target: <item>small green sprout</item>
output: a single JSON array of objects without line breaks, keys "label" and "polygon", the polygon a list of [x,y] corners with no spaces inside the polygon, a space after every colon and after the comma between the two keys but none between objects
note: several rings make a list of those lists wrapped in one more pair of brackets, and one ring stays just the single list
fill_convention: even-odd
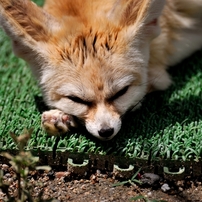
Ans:
[{"label": "small green sprout", "polygon": [[131,179],[117,183],[113,184],[112,186],[114,187],[123,185],[130,184],[133,186],[135,186],[135,184],[141,184],[142,182],[136,179],[135,179],[139,173],[141,169],[142,168],[138,169],[138,171],[133,175]]}]

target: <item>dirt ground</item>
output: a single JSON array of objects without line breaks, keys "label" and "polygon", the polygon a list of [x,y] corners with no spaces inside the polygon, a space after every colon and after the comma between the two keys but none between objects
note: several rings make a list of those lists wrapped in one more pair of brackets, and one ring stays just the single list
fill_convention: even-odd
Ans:
[{"label": "dirt ground", "polygon": [[[202,201],[202,188],[201,179],[194,179],[188,178],[184,180],[174,182],[174,181],[165,180],[158,176],[155,182],[147,181],[146,175],[139,175],[139,180],[143,182],[141,186],[135,184],[131,185],[130,183],[124,185],[114,186],[115,183],[119,182],[112,173],[102,173],[101,171],[97,170],[89,175],[82,178],[77,176],[74,176],[66,171],[63,171],[57,168],[50,171],[49,172],[35,171],[30,172],[29,177],[29,181],[33,188],[31,193],[34,197],[38,196],[40,192],[43,192],[43,199],[48,199],[52,198],[59,202],[71,201],[80,202],[117,202],[134,201],[133,198],[137,196],[141,196],[145,199],[139,199],[135,201],[161,202],[159,201],[176,202],[198,202]],[[9,184],[9,191],[12,196],[16,196],[18,186],[15,174],[12,168],[6,164],[0,164],[0,169],[3,170],[3,181]],[[0,189],[0,202],[7,201],[6,195]],[[148,174],[149,176],[153,174]]]}]

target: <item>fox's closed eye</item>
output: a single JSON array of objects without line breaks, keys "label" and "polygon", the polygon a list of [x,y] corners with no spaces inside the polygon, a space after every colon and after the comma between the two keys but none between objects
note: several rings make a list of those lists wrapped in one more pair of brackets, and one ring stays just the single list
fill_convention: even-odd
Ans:
[{"label": "fox's closed eye", "polygon": [[125,87],[119,91],[111,97],[110,96],[109,101],[113,101],[124,95],[127,91],[129,87],[130,86],[127,86]]},{"label": "fox's closed eye", "polygon": [[92,105],[92,102],[84,100],[76,96],[66,96],[67,98],[76,103],[85,105],[90,106]]}]

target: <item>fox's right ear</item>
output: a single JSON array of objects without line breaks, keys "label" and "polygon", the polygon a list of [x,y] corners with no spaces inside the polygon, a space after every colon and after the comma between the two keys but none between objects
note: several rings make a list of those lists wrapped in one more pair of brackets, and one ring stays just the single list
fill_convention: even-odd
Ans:
[{"label": "fox's right ear", "polygon": [[145,33],[148,37],[155,37],[159,32],[158,19],[161,14],[162,11],[165,4],[165,0],[115,0],[114,3],[113,7],[109,13],[108,12],[108,17],[110,21],[115,23],[116,26],[120,27],[125,31],[126,35],[126,37],[131,38],[138,32],[142,35],[143,37]]},{"label": "fox's right ear", "polygon": [[41,8],[29,0],[0,0],[0,26],[4,29],[7,34],[13,41],[14,51],[17,56],[21,57],[26,60],[29,60],[29,53],[33,55],[34,51],[36,54],[43,48],[41,43],[47,42],[51,36],[53,27],[53,21],[54,21],[53,17],[48,14]]}]

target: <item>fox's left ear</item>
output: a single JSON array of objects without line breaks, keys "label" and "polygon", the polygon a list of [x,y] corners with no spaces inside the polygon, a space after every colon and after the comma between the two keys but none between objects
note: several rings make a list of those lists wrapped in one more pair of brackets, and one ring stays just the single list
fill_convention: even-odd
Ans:
[{"label": "fox's left ear", "polygon": [[118,25],[117,26],[121,27],[125,30],[127,30],[126,35],[129,34],[130,38],[135,34],[139,33],[141,34],[145,34],[151,39],[155,37],[159,34],[160,28],[159,30],[158,20],[159,16],[160,16],[162,11],[165,4],[165,0],[117,0],[108,15],[109,20],[116,23]]},{"label": "fox's left ear", "polygon": [[13,42],[14,51],[16,55],[28,61],[29,57],[33,57],[33,55],[38,55],[44,48],[43,44],[49,40],[52,34],[54,27],[54,18],[47,13],[41,8],[29,0],[0,0],[0,25],[11,39]]}]

